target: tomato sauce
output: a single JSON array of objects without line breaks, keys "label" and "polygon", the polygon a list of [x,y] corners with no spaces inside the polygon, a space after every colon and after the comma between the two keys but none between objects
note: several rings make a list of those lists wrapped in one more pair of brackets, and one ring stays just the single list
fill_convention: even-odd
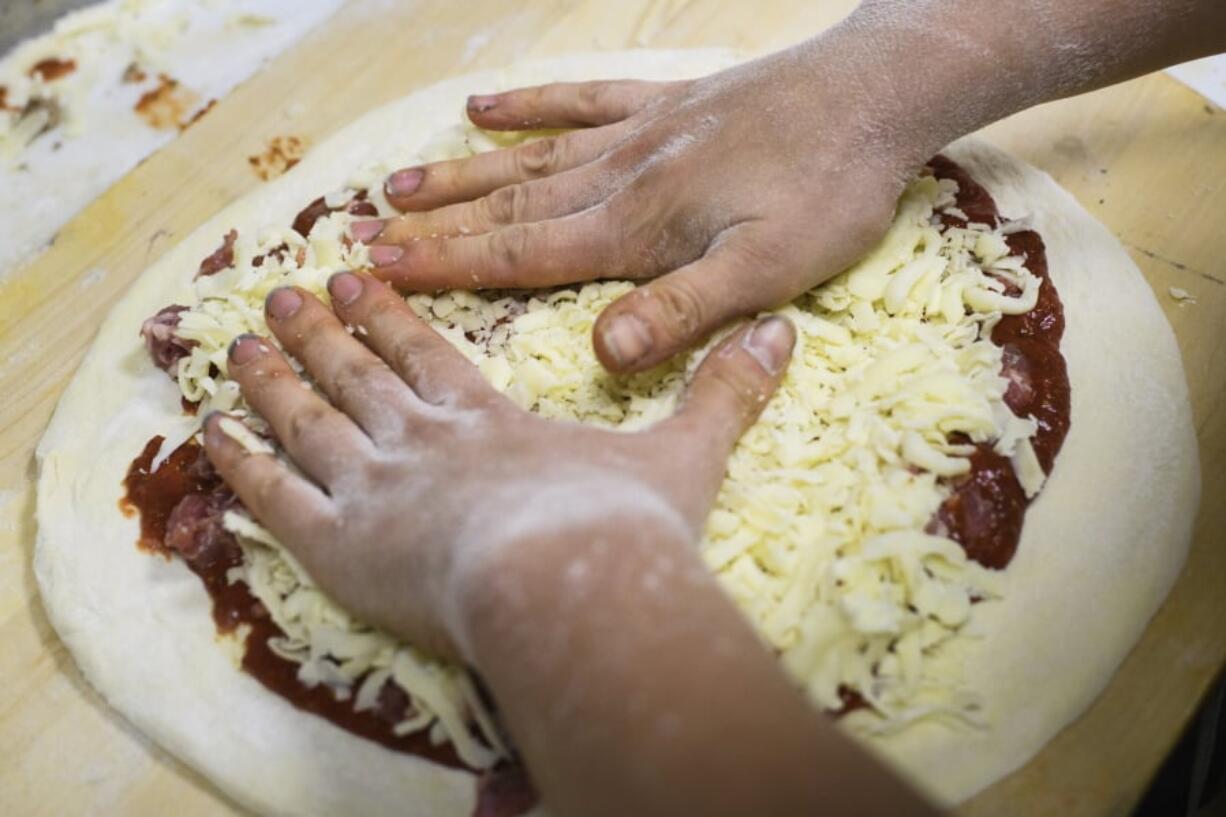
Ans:
[{"label": "tomato sauce", "polygon": [[375,217],[379,214],[376,206],[366,198],[368,194],[366,190],[360,190],[351,201],[338,207],[332,207],[327,204],[323,196],[313,201],[297,214],[291,228],[304,237],[308,237],[316,221],[332,213],[343,210],[354,216],[365,217]]},{"label": "tomato sauce", "polygon": [[75,71],[77,66],[75,60],[51,57],[39,61],[28,72],[29,77],[37,77],[46,82],[53,82]]},{"label": "tomato sauce", "polygon": [[[1049,274],[1043,239],[1034,230],[1016,231],[1005,237],[1012,254],[1025,257],[1026,268],[1042,281],[1036,307],[1026,314],[1003,316],[992,331],[991,341],[1002,348],[1009,385],[1004,400],[1015,415],[1035,417],[1038,428],[1031,441],[1044,472],[1049,474],[1069,429],[1071,392],[1065,360],[1058,349],[1065,326],[1062,303]],[[933,527],[961,543],[970,558],[989,568],[1004,569],[1012,559],[1020,539],[1028,501],[1009,460],[994,452],[991,443],[981,443],[971,457],[971,472],[948,481],[954,491],[939,509]],[[940,218],[944,227],[964,227],[969,221],[998,227],[1003,221],[990,194],[953,161],[938,155],[928,163],[937,178],[955,180],[959,186],[956,205],[968,218],[962,219],[947,213]]]},{"label": "tomato sauce", "polygon": [[[403,717],[408,702],[402,691],[389,683],[381,693],[378,707],[364,712],[354,711],[352,700],[339,700],[325,684],[309,688],[297,679],[298,664],[279,656],[268,646],[270,639],[284,635],[244,582],[229,582],[227,572],[242,561],[236,546],[229,557],[215,560],[182,559],[202,581],[212,600],[214,619],[219,633],[234,634],[242,624],[250,628],[244,641],[243,669],[270,689],[300,709],[316,714],[351,732],[398,751],[418,755],[450,767],[465,768],[450,744],[435,746],[423,732],[397,737],[391,728]],[[141,532],[138,547],[168,557],[174,552],[167,544],[167,524],[175,508],[190,494],[231,494],[211,467],[200,445],[191,438],[180,446],[155,469],[151,466],[164,441],[160,436],[152,438],[130,467],[124,481],[126,492],[120,506],[126,515],[140,514]]]}]

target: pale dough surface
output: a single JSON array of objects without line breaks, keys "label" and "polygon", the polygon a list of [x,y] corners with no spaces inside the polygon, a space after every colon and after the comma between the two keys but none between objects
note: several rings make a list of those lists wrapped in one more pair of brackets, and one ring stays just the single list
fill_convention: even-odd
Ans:
[{"label": "pale dough surface", "polygon": [[1046,244],[1050,275],[1063,302],[1067,324],[1061,346],[1072,386],[1071,429],[1045,487],[1027,513],[1017,555],[1006,570],[1001,601],[983,606],[972,625],[983,638],[960,642],[965,648],[965,676],[984,696],[990,731],[954,733],[928,722],[875,745],[902,766],[915,783],[945,803],[960,802],[1021,765],[1096,698],[1167,595],[1186,558],[1200,496],[1199,460],[1185,377],[1175,337],[1150,288],[1119,242],[1046,174],[981,141],[967,138],[945,151],[992,194],[1003,216],[1029,219]]},{"label": "pale dough surface", "polygon": [[[137,550],[138,522],[120,514],[121,479],[133,457],[154,433],[182,441],[197,422],[179,413],[177,388],[149,364],[137,331],[142,320],[169,302],[191,303],[191,275],[228,229],[286,223],[321,192],[342,187],[356,166],[418,145],[456,122],[467,94],[549,80],[628,76],[663,79],[703,74],[729,65],[734,57],[723,51],[639,52],[562,57],[448,80],[372,112],[312,151],[295,170],[222,211],[152,266],[113,310],[63,398],[39,449],[37,575],[50,618],[92,684],[145,734],[206,775],[235,800],[263,814],[329,814],[464,815],[472,812],[474,776],[386,750],[296,709],[240,671],[217,641],[206,592],[182,563],[153,558]],[[1004,601],[984,609],[979,627],[987,637],[967,644],[968,673],[987,700],[992,729],[978,733],[927,724],[874,744],[923,787],[945,802],[962,800],[1021,764],[1096,697],[1166,594],[1184,559],[1199,492],[1199,474],[1186,387],[1174,337],[1143,278],[1113,237],[1044,174],[979,142],[965,142],[949,152],[992,192],[1006,216],[1030,215],[1047,243],[1051,273],[1065,303],[1068,327],[1063,346],[1073,386],[1073,427],[1048,486],[1028,514],[1019,554],[1008,570]]]}]

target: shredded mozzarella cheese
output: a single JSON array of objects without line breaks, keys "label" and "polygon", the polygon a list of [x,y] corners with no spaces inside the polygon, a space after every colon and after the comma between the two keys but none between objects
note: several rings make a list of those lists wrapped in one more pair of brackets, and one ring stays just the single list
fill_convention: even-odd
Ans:
[{"label": "shredded mozzarella cheese", "polygon": [[[1041,282],[1007,248],[1004,229],[979,224],[937,230],[939,213],[954,212],[956,183],[923,176],[909,185],[881,245],[855,266],[781,310],[799,330],[795,356],[780,389],[734,452],[703,541],[703,556],[737,603],[819,707],[839,711],[850,691],[870,705],[844,720],[855,728],[886,733],[926,718],[979,726],[979,703],[946,646],[954,639],[972,638],[973,602],[998,598],[999,575],[967,559],[961,545],[924,531],[950,490],[939,478],[967,473],[972,446],[949,442],[954,433],[1009,454],[1029,497],[1042,486],[1042,474],[1030,443],[1035,421],[1017,418],[1005,407],[1001,351],[989,338],[1001,315],[1033,309]],[[627,282],[603,282],[520,298],[460,291],[408,297],[411,307],[461,350],[495,386],[523,408],[544,415],[630,431],[671,415],[693,370],[718,338],[686,359],[619,380],[603,372],[590,346],[591,326],[602,309],[633,286]],[[374,706],[380,687],[389,680],[404,689],[412,704],[397,733],[427,730],[434,739],[452,741],[463,760],[478,769],[490,766],[507,751],[466,674],[354,620],[325,597],[270,533],[242,514],[229,513],[225,520],[244,548],[244,564],[230,578],[247,583],[286,635],[271,647],[298,665],[303,683],[328,685],[362,711]],[[338,211],[319,220],[308,238],[275,226],[257,234],[238,232],[234,267],[197,281],[198,302],[183,315],[177,334],[198,343],[177,370],[183,396],[210,409],[245,410],[227,371],[226,348],[243,331],[267,335],[262,300],[276,286],[293,283],[327,299],[324,283],[335,270],[366,266],[366,248],[343,241],[351,216]],[[467,127],[441,133],[409,161],[460,157],[507,144]],[[363,167],[354,186],[369,184],[402,162]],[[351,200],[354,188],[327,194],[333,207]],[[1007,295],[1003,279],[1022,294]]]}]

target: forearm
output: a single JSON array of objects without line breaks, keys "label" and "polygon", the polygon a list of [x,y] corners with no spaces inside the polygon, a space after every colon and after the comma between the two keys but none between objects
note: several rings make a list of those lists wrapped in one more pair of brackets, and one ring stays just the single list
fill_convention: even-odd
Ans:
[{"label": "forearm", "polygon": [[563,815],[588,814],[924,814],[930,811],[917,797],[836,732],[791,685],[699,559],[693,545],[674,528],[647,518],[628,525],[601,525],[524,542],[491,567],[464,615],[470,656],[486,680],[550,808]]},{"label": "forearm", "polygon": [[1219,0],[1166,0],[1157,3],[1122,0],[866,0],[846,21],[804,48],[840,50],[854,69],[872,76],[865,86],[895,112],[911,148],[932,152],[962,135],[1035,104],[1086,92],[1201,56],[1226,51],[1226,4]]}]

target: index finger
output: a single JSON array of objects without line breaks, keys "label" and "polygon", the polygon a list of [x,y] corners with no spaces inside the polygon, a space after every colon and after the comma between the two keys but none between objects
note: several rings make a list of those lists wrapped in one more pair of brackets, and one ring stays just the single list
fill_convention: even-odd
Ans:
[{"label": "index finger", "polygon": [[390,175],[384,185],[386,197],[391,205],[401,211],[426,211],[446,205],[474,200],[500,188],[561,173],[596,160],[624,135],[624,125],[590,130],[578,131],[528,142],[519,146],[477,154],[467,158],[442,161],[398,170]]},{"label": "index finger", "polygon": [[481,235],[413,239],[401,245],[376,245],[369,250],[374,275],[404,291],[428,291],[448,289],[536,288],[614,277],[641,277],[648,272],[644,254],[626,249],[637,243],[616,229],[605,208],[592,208],[576,214],[546,221],[512,224]]},{"label": "index finger", "polygon": [[639,80],[619,81],[561,82],[517,89],[501,93],[469,96],[466,110],[471,121],[480,127],[495,130],[522,130],[552,128],[575,128],[605,125],[620,121],[635,114],[655,98],[682,83],[676,82],[655,82]]}]

